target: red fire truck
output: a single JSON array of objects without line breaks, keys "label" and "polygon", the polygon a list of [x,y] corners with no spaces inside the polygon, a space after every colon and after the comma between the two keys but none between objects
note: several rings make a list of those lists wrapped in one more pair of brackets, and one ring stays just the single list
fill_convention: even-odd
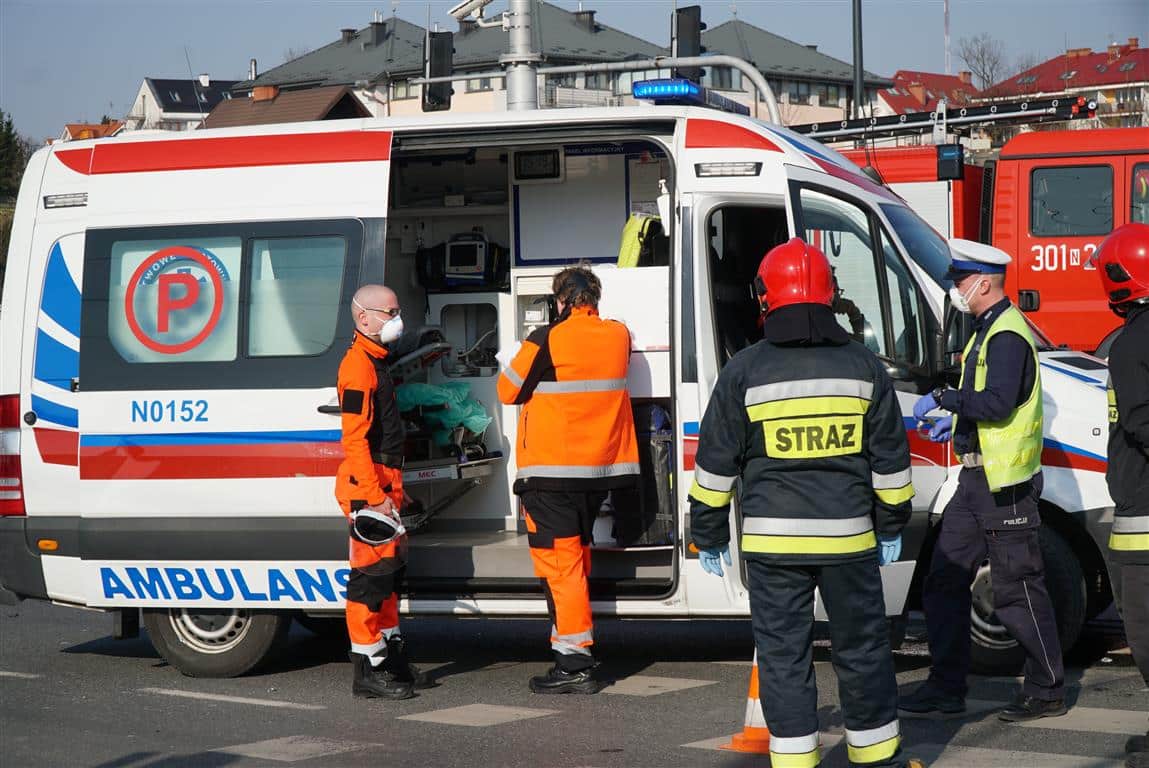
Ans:
[{"label": "red fire truck", "polygon": [[1016,267],[1008,272],[1007,290],[1014,301],[1053,340],[1072,349],[1106,354],[1119,321],[1107,308],[1089,258],[1112,228],[1131,221],[1149,222],[1149,128],[1128,128],[1029,132],[1007,141],[997,158],[983,168],[962,162],[960,178],[949,178],[936,146],[850,150],[843,153],[860,166],[872,166],[917,212],[944,235],[989,242],[1014,256]]}]

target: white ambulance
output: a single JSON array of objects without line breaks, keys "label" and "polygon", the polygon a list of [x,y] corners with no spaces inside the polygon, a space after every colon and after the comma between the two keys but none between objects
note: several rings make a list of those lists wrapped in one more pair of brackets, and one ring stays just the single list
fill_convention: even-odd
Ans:
[{"label": "white ambulance", "polygon": [[[701,107],[665,106],[317,122],[56,144],[33,155],[17,203],[0,316],[0,582],[10,595],[116,612],[118,632],[131,633],[140,615],[158,652],[187,675],[241,675],[267,656],[294,617],[306,623],[340,615],[347,576],[345,524],[333,498],[334,473],[342,457],[335,393],[336,368],[353,334],[348,300],[359,283],[382,281],[397,289],[408,328],[396,374],[427,392],[459,395],[439,409],[479,403],[490,424],[476,429],[437,422],[434,403],[412,406],[405,482],[419,512],[411,543],[407,611],[416,614],[543,616],[547,609],[532,568],[513,483],[516,408],[497,403],[495,355],[547,321],[550,277],[561,265],[588,260],[603,282],[602,314],[624,320],[634,336],[629,386],[643,449],[644,485],[633,497],[615,496],[597,528],[591,593],[599,616],[676,618],[748,616],[746,581],[737,567],[721,580],[703,573],[689,545],[688,500],[700,419],[723,361],[758,337],[756,308],[749,286],[762,253],[796,234],[817,243],[829,254],[861,339],[887,362],[906,415],[917,493],[901,561],[883,569],[889,615],[897,619],[913,606],[932,541],[928,516],[940,512],[957,474],[949,449],[920,438],[908,417],[913,401],[944,375],[961,329],[945,323],[946,244],[895,196],[836,153],[778,126]],[[1048,576],[1068,649],[1084,621],[1110,602],[1101,551],[1113,510],[1104,485],[1106,367],[1092,358],[1051,348],[1042,353],[1046,420],[1045,541]],[[974,635],[982,662],[1010,662],[1017,650],[993,617],[987,573],[974,583]],[[620,235],[632,215],[662,215],[634,266],[619,266]]]}]

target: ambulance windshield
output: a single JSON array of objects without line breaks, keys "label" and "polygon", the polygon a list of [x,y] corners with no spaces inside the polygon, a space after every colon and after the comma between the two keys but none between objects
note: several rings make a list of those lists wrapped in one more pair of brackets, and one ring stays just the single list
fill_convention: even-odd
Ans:
[{"label": "ambulance windshield", "polygon": [[950,262],[950,251],[945,239],[909,208],[901,205],[891,204],[881,204],[882,209],[912,259],[918,264],[940,285],[947,286],[949,282],[943,279]]}]

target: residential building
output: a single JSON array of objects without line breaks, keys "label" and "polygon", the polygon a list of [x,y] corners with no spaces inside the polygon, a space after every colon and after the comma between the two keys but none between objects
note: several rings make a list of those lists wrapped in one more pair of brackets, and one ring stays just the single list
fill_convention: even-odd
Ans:
[{"label": "residential building", "polygon": [[1096,118],[1057,126],[1079,128],[1149,126],[1149,48],[1140,47],[1138,38],[1132,37],[1125,43],[1113,43],[1102,52],[1087,48],[1069,49],[1064,53],[989,87],[976,98],[979,103],[988,103],[1032,98],[1081,97],[1097,103]]},{"label": "residential building", "polygon": [[209,128],[307,121],[370,117],[371,113],[347,86],[326,86],[317,88],[280,92],[279,86],[260,86],[253,89],[249,98],[233,98],[221,100],[205,119],[202,128]]},{"label": "residential building", "polygon": [[127,130],[155,129],[177,131],[191,130],[200,127],[205,117],[223,100],[231,98],[231,90],[238,81],[212,80],[207,74],[201,74],[197,79],[144,78],[125,120]]},{"label": "residential building", "polygon": [[114,120],[106,120],[100,123],[68,123],[60,135],[55,141],[63,142],[90,139],[104,138],[114,136],[124,131],[125,125],[122,121]]},{"label": "residential building", "polygon": [[898,70],[893,77],[893,85],[878,92],[878,100],[874,116],[900,115],[933,112],[940,101],[944,100],[949,108],[970,105],[978,91],[972,84],[972,73],[965,71],[953,75],[906,70]]}]

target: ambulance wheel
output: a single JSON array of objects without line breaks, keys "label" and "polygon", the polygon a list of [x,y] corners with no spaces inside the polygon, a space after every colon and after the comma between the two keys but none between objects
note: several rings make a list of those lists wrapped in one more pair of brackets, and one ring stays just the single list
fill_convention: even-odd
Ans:
[{"label": "ambulance wheel", "polygon": [[[1045,572],[1045,584],[1052,601],[1057,622],[1059,638],[1063,654],[1068,652],[1076,643],[1084,627],[1087,601],[1087,591],[1082,569],[1075,553],[1060,535],[1044,526],[1039,533]],[[993,610],[992,580],[988,564],[984,564],[977,572],[972,588],[971,623],[971,670],[976,673],[991,675],[1015,675],[1020,673],[1025,659],[1025,652],[1000,623]]]},{"label": "ambulance wheel", "polygon": [[241,610],[180,609],[144,609],[143,620],[151,640],[159,655],[186,676],[226,678],[243,675],[264,661],[286,633],[290,625],[290,615],[282,612]]}]

